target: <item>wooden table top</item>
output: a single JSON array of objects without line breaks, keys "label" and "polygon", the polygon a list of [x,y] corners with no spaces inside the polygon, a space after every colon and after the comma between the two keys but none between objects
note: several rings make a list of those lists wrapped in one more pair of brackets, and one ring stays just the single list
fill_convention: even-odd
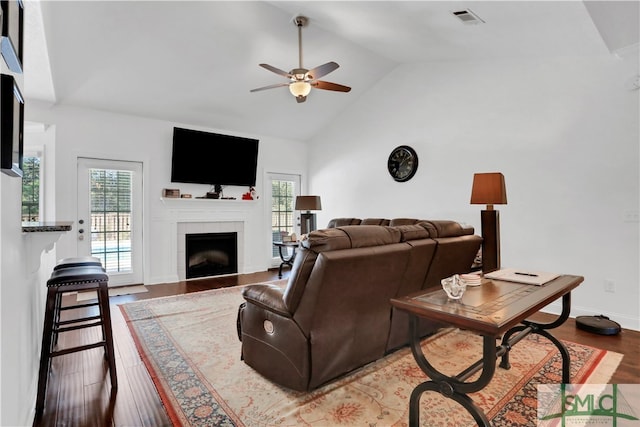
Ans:
[{"label": "wooden table top", "polygon": [[391,299],[391,304],[397,308],[424,318],[440,321],[455,327],[471,330],[478,333],[498,336],[520,323],[525,319],[547,305],[573,290],[585,279],[581,276],[563,275],[541,286],[530,285],[504,281],[486,279],[482,278],[482,284],[475,287],[467,287],[461,300],[449,300],[446,294],[442,288],[414,293],[404,297]]}]

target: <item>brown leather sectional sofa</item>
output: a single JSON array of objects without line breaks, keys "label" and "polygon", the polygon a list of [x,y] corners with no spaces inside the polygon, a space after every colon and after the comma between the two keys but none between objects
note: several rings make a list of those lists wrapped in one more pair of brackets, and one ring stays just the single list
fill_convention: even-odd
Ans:
[{"label": "brown leather sectional sofa", "polygon": [[[455,222],[408,219],[369,219],[339,218],[331,221],[327,229],[312,232],[301,242],[287,285],[260,284],[248,286],[243,292],[246,302],[239,308],[238,325],[244,362],[275,383],[296,390],[310,390],[377,359],[408,343],[408,317],[390,306],[389,299],[434,286],[440,286],[440,280],[453,274],[469,272],[482,238],[474,234],[473,228],[466,228]],[[424,323],[420,327],[424,335],[433,332],[440,325]]]}]

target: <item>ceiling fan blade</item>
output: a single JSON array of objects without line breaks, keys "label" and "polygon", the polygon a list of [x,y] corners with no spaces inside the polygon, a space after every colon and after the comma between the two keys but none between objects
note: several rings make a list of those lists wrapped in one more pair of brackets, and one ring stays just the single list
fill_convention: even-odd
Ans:
[{"label": "ceiling fan blade", "polygon": [[342,92],[348,92],[352,89],[350,87],[330,82],[322,81],[315,81],[310,83],[312,86],[318,89],[328,90]]},{"label": "ceiling fan blade", "polygon": [[307,74],[310,79],[314,80],[324,76],[340,67],[337,63],[332,61],[314,68],[308,71]]},{"label": "ceiling fan blade", "polygon": [[272,65],[261,63],[263,64],[258,64],[262,67],[279,75],[289,78],[293,77],[292,76],[291,74],[278,68],[271,66]]},{"label": "ceiling fan blade", "polygon": [[251,89],[250,92],[255,92],[270,89],[289,85],[289,83],[278,83],[280,84],[275,84],[262,87],[254,89]]}]

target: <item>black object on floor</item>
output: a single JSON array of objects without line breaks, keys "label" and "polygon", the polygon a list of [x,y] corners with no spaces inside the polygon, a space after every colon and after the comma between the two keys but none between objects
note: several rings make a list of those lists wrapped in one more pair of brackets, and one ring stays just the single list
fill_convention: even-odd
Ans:
[{"label": "black object on floor", "polygon": [[621,326],[616,322],[603,315],[596,315],[592,316],[576,316],[576,326],[580,329],[590,332],[603,335],[617,335],[621,330]]}]

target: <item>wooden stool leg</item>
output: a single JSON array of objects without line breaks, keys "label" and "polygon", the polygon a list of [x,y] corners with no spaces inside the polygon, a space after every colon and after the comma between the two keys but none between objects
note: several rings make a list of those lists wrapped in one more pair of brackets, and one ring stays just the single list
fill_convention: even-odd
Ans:
[{"label": "wooden stool leg", "polygon": [[37,397],[35,410],[37,419],[41,416],[44,408],[44,403],[46,395],[46,390],[49,373],[51,357],[53,328],[54,322],[57,297],[57,288],[53,287],[48,288],[46,303],[44,319],[42,343],[39,369],[39,373]]},{"label": "wooden stool leg", "polygon": [[[55,306],[54,311],[54,318],[53,322],[55,326],[59,323],[61,314],[62,300],[63,293],[61,292],[56,292]],[[57,346],[58,339],[58,335],[59,334],[54,331],[54,333],[52,341],[52,346],[51,351],[56,344]]]},{"label": "wooden stool leg", "polygon": [[99,303],[102,319],[106,354],[109,367],[112,389],[117,389],[117,379],[115,357],[110,311],[108,288],[107,282],[101,282],[98,291],[99,295]]}]

